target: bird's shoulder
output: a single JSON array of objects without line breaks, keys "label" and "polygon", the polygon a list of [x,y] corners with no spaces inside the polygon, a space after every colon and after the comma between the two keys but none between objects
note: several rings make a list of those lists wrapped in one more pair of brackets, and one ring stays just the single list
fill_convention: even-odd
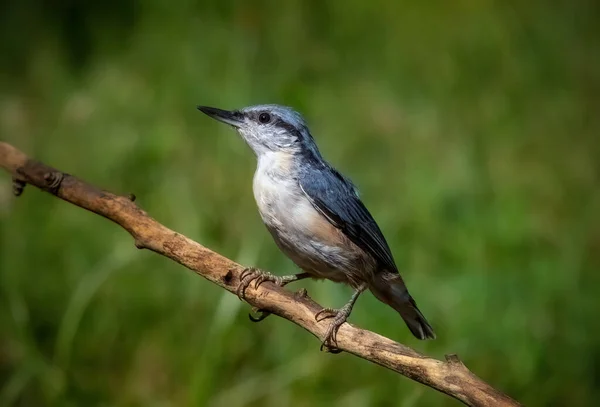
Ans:
[{"label": "bird's shoulder", "polygon": [[309,165],[303,165],[298,172],[298,177],[301,185],[330,196],[349,195],[359,198],[359,194],[357,189],[351,180],[343,175],[333,167],[326,163],[312,163]]}]

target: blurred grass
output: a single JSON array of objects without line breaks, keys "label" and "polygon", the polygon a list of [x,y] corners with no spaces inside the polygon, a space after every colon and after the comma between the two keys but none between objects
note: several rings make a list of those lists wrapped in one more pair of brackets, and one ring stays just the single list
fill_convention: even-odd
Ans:
[{"label": "blurred grass", "polygon": [[[326,158],[354,180],[387,237],[415,298],[439,334],[437,342],[416,342],[395,313],[367,295],[359,301],[351,321],[438,357],[456,351],[473,371],[527,405],[591,406],[599,398],[600,334],[598,327],[600,246],[599,134],[600,54],[596,3],[589,1],[543,3],[472,1],[422,3],[354,0],[339,4],[312,1],[208,2],[178,1],[58,3],[25,0],[4,5],[0,46],[0,137],[49,164],[118,193],[136,193],[140,205],[163,223],[240,262],[287,274],[296,269],[276,248],[258,218],[250,187],[255,158],[235,133],[195,112],[196,103],[231,108],[266,102],[293,105],[305,115]],[[135,251],[129,236],[111,223],[30,188],[16,201],[10,195],[10,178],[0,176],[0,406],[175,406],[186,405],[271,406],[458,405],[446,397],[351,356],[322,354],[314,337],[275,317],[255,326],[247,321],[248,307],[186,270],[151,253]],[[330,283],[298,283],[323,304],[337,306],[346,300],[350,290]]]}]

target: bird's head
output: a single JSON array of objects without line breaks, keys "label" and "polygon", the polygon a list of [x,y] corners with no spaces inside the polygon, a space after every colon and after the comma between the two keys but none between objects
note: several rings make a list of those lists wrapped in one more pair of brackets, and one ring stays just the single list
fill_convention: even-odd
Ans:
[{"label": "bird's head", "polygon": [[288,107],[277,105],[255,105],[238,110],[230,111],[204,106],[197,106],[200,111],[217,120],[233,126],[252,149],[257,156],[270,152],[284,152],[293,154],[315,149],[314,142],[303,118],[299,113]]}]

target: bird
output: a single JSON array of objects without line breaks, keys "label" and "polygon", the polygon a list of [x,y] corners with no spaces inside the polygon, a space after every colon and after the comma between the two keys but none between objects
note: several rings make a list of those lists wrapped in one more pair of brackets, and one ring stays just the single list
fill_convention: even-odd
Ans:
[{"label": "bird", "polygon": [[319,321],[331,318],[331,322],[325,334],[321,347],[336,348],[338,329],[346,322],[359,296],[367,289],[379,300],[391,307],[400,314],[412,334],[420,340],[435,339],[436,335],[409,292],[395,262],[389,246],[379,226],[363,203],[353,182],[328,163],[322,156],[303,116],[290,107],[272,104],[245,107],[237,110],[225,110],[204,105],[196,108],[210,117],[233,127],[256,155],[257,164],[253,179],[253,193],[262,220],[280,250],[301,269],[302,273],[286,276],[279,276],[254,268],[248,268],[241,274],[238,295],[243,298],[246,289],[253,280],[256,288],[266,280],[281,286],[307,278],[328,280],[349,285],[354,291],[348,302],[340,309],[324,308],[314,317]]}]

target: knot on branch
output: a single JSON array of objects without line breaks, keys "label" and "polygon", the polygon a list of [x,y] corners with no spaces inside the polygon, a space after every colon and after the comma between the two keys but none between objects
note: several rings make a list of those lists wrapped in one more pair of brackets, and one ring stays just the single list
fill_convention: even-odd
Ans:
[{"label": "knot on branch", "polygon": [[464,363],[461,361],[457,354],[448,354],[444,356],[449,365],[453,366],[464,367],[465,367]]}]

